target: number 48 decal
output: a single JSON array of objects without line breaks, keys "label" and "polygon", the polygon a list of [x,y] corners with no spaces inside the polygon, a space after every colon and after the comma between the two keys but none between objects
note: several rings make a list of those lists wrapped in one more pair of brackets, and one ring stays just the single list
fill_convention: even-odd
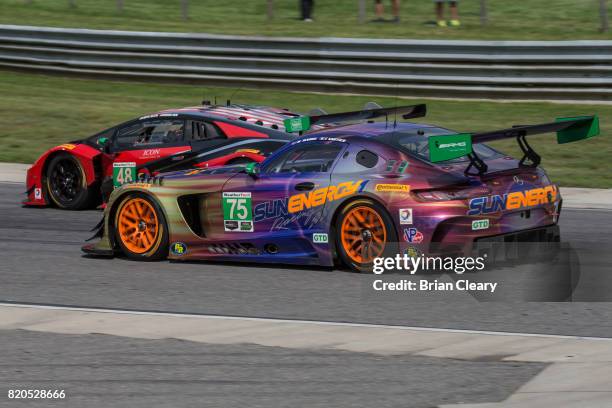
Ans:
[{"label": "number 48 decal", "polygon": [[132,162],[118,162],[113,164],[113,184],[115,188],[120,186],[124,184],[134,182],[136,173],[136,163]]}]

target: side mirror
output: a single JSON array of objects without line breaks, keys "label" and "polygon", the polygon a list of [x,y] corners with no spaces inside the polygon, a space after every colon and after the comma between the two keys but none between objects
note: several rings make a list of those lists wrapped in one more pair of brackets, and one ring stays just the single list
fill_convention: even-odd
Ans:
[{"label": "side mirror", "polygon": [[246,164],[245,169],[246,174],[247,174],[254,178],[257,178],[260,173],[260,168],[259,163],[258,163],[252,162],[254,163],[250,163]]},{"label": "side mirror", "polygon": [[97,139],[97,144],[102,147],[105,152],[108,152],[109,146],[109,139],[105,137],[101,137]]}]

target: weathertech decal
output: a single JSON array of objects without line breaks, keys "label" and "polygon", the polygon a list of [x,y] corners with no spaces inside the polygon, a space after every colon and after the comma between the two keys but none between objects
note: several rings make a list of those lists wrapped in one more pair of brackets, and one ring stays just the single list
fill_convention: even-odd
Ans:
[{"label": "weathertech decal", "polygon": [[222,202],[224,217],[224,228],[226,232],[254,232],[253,224],[251,192],[224,192],[223,195],[223,204]]}]

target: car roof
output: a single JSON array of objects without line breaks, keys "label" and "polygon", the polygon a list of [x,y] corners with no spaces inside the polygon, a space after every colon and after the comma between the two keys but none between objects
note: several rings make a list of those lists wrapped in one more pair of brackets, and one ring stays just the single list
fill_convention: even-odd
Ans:
[{"label": "car roof", "polygon": [[[302,115],[284,109],[266,106],[244,105],[233,104],[228,106],[220,105],[205,105],[188,107],[177,109],[170,109],[157,112],[156,115],[170,115],[175,114],[195,116],[199,116],[203,118],[212,118],[223,119],[231,121],[269,128],[281,131],[286,131],[284,124],[284,120],[301,116]],[[323,129],[323,126],[312,126],[313,130]]]}]

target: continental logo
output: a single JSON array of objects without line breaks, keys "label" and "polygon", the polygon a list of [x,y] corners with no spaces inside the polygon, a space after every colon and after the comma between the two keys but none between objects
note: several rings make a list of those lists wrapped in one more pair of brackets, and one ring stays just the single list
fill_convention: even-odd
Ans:
[{"label": "continental logo", "polygon": [[468,215],[477,215],[494,213],[505,210],[514,210],[546,204],[553,203],[557,200],[558,194],[558,188],[554,185],[550,185],[546,187],[528,190],[520,192],[514,192],[502,195],[495,195],[488,197],[478,197],[470,200]]},{"label": "continental logo", "polygon": [[409,192],[410,190],[410,186],[408,185],[396,184],[377,184],[374,189],[378,192]]},{"label": "continental logo", "polygon": [[331,202],[351,195],[357,192],[362,191],[368,181],[359,180],[355,182],[346,182],[314,190],[307,194],[303,193],[291,196],[288,201],[288,213],[296,213],[304,210],[321,206],[327,202]]}]

